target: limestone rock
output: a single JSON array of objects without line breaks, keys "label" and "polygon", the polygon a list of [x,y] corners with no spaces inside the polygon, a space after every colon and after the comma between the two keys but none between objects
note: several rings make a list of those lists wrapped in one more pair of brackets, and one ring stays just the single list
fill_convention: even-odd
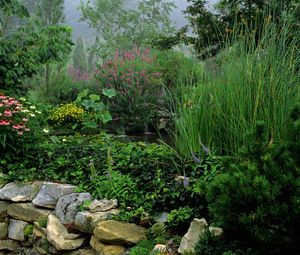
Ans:
[{"label": "limestone rock", "polygon": [[88,233],[92,234],[95,228],[100,221],[105,221],[110,219],[112,215],[118,215],[120,210],[116,209],[112,209],[105,212],[100,212],[92,213],[88,211],[79,212],[76,214],[75,221],[75,228],[79,230],[84,233]]},{"label": "limestone rock", "polygon": [[6,200],[10,200],[14,202],[19,202],[30,201],[35,197],[39,190],[42,184],[41,182],[35,182],[33,183],[26,184],[16,183],[10,183],[6,184],[3,188],[0,189],[0,199]]},{"label": "limestone rock", "polygon": [[94,235],[102,242],[112,244],[122,244],[120,245],[126,244],[131,245],[135,244],[144,239],[146,239],[146,229],[138,226],[134,224],[125,222],[120,222],[112,220],[108,220],[108,221],[99,222],[97,226],[94,231]]},{"label": "limestone rock", "polygon": [[40,226],[40,223],[35,221],[34,224],[33,232],[35,233],[36,230],[36,236],[43,237],[45,237],[47,234],[47,229],[44,227]]},{"label": "limestone rock", "polygon": [[107,211],[112,209],[117,208],[118,204],[117,199],[112,199],[110,200],[104,199],[100,200],[95,200],[89,205],[88,209],[92,212],[102,212]]},{"label": "limestone rock", "polygon": [[88,193],[74,193],[59,198],[59,199],[56,205],[55,211],[56,215],[60,220],[63,224],[68,224],[74,222],[75,218],[76,215],[79,210],[79,208],[85,201],[90,200],[91,200],[91,195]]},{"label": "limestone rock", "polygon": [[105,244],[101,242],[94,236],[92,236],[90,243],[92,247],[96,250],[98,254],[105,255],[121,255],[124,253],[125,249],[123,246],[117,245],[113,245]]},{"label": "limestone rock", "polygon": [[154,253],[155,251],[161,253],[166,253],[167,251],[167,246],[162,244],[156,244],[153,250]]},{"label": "limestone rock", "polygon": [[44,183],[40,190],[36,196],[32,201],[32,203],[38,206],[49,208],[55,208],[57,202],[59,198],[75,192],[76,187],[71,185],[63,184],[53,183],[47,182],[49,183]]},{"label": "limestone rock", "polygon": [[50,214],[48,218],[47,229],[47,238],[50,243],[58,250],[74,250],[78,248],[82,245],[85,240],[85,238],[79,238],[80,235],[76,234],[70,234],[65,227],[56,216]]},{"label": "limestone rock", "polygon": [[214,227],[209,227],[209,229],[210,233],[214,235],[215,237],[220,236],[224,233],[223,229],[222,228]]},{"label": "limestone rock", "polygon": [[179,246],[178,253],[180,253],[181,254],[185,252],[194,252],[194,249],[196,244],[199,240],[200,236],[204,234],[205,230],[208,226],[208,225],[205,219],[204,218],[200,219],[195,218],[191,223],[187,233],[184,236],[181,241],[180,248]]},{"label": "limestone rock", "polygon": [[5,201],[0,201],[0,221],[2,221],[8,216],[7,211],[7,207],[9,206],[9,202]]},{"label": "limestone rock", "polygon": [[8,237],[11,239],[19,241],[24,241],[25,239],[24,233],[24,229],[28,224],[27,222],[11,219],[8,228]]},{"label": "limestone rock", "polygon": [[21,248],[20,247],[20,246],[18,242],[13,240],[0,240],[0,250],[6,250],[15,251]]},{"label": "limestone rock", "polygon": [[17,219],[26,221],[30,222],[39,221],[47,218],[48,216],[51,212],[50,210],[46,209],[39,208],[34,205],[31,203],[17,203],[15,204],[10,204],[7,209],[8,214],[12,217]]},{"label": "limestone rock", "polygon": [[96,251],[93,249],[79,249],[79,250],[67,252],[64,252],[63,255],[96,255]]},{"label": "limestone rock", "polygon": [[0,225],[0,240],[5,239],[7,237],[8,231],[8,224],[5,222],[1,222]]}]

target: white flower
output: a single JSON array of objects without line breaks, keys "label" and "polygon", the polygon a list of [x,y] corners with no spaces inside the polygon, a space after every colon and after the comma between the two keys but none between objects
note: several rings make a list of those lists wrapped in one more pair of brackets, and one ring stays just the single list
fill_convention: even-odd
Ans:
[{"label": "white flower", "polygon": [[30,111],[26,109],[25,109],[20,112],[27,113]]},{"label": "white flower", "polygon": [[35,117],[35,114],[32,113],[28,114],[32,117]]},{"label": "white flower", "polygon": [[68,141],[64,138],[64,139],[61,140],[64,142]]},{"label": "white flower", "polygon": [[45,133],[49,133],[49,129],[44,128],[43,131]]},{"label": "white flower", "polygon": [[22,97],[18,99],[21,101],[24,101],[25,103],[26,99],[27,98]]},{"label": "white flower", "polygon": [[41,114],[41,112],[39,111],[34,111],[36,112],[34,113]]},{"label": "white flower", "polygon": [[37,108],[33,105],[29,107],[31,108],[29,109],[35,109]]}]

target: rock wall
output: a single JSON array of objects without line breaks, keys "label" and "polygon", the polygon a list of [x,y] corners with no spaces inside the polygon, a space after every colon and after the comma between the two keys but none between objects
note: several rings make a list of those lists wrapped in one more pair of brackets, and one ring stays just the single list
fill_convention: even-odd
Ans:
[{"label": "rock wall", "polygon": [[76,193],[76,187],[71,185],[46,182],[35,182],[26,184],[16,183],[10,183],[0,186],[0,255],[5,254],[29,254],[33,255],[46,254],[97,255],[120,255],[125,254],[127,248],[146,238],[146,229],[133,224],[111,220],[112,216],[116,215],[120,212],[117,208],[117,200],[93,200],[89,193]]}]

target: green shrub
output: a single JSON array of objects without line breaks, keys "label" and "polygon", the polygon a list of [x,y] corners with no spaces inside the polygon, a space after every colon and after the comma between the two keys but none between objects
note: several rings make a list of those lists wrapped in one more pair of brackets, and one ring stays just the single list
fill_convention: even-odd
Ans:
[{"label": "green shrub", "polygon": [[167,219],[168,225],[173,226],[177,226],[183,223],[187,223],[192,218],[193,214],[193,209],[189,207],[180,207],[177,209],[175,209],[170,212]]},{"label": "green shrub", "polygon": [[[227,172],[219,175],[208,185],[207,196],[209,210],[213,218],[214,223],[224,228],[225,233],[230,236],[233,240],[239,240],[244,246],[247,242],[258,254],[295,254],[299,251],[300,235],[300,224],[299,220],[300,210],[300,204],[299,200],[300,192],[300,141],[299,137],[300,131],[299,124],[300,114],[300,104],[294,110],[292,114],[293,122],[293,128],[290,129],[293,136],[293,140],[278,144],[271,144],[268,142],[264,142],[264,135],[265,127],[263,123],[258,124],[252,138],[248,139],[254,142],[241,155],[241,159],[230,164],[227,168]],[[268,247],[272,247],[271,251]]]},{"label": "green shrub", "polygon": [[150,254],[148,250],[148,249],[141,247],[138,246],[134,247],[131,249],[129,254],[132,255],[150,255]]},{"label": "green shrub", "polygon": [[167,50],[163,51],[156,51],[158,65],[157,68],[161,74],[162,82],[167,88],[176,89],[176,85],[180,84],[184,84],[197,83],[202,78],[203,66],[198,60],[186,56],[182,53],[174,50]]}]

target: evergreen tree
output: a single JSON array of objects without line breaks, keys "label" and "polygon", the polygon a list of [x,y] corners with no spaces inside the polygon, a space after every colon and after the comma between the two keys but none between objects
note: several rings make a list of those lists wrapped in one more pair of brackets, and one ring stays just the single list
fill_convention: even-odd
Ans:
[{"label": "evergreen tree", "polygon": [[78,37],[77,40],[75,48],[73,54],[73,66],[78,69],[81,71],[79,72],[83,72],[87,71],[87,62],[86,58],[85,51],[84,43],[82,37]]}]

